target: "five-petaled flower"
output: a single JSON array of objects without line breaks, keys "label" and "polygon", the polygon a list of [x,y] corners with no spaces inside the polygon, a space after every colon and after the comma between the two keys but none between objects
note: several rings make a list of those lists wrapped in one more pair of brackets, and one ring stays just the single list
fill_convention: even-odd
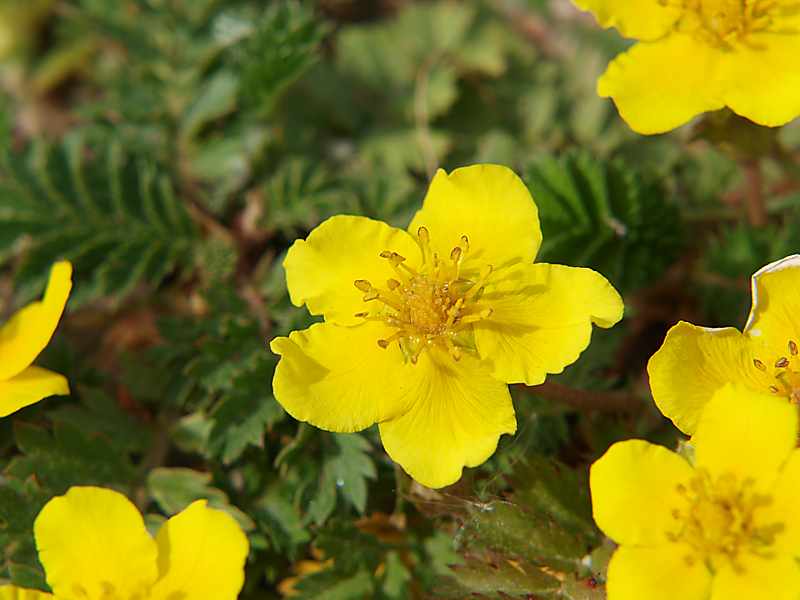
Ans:
[{"label": "five-petaled flower", "polygon": [[31,366],[33,362],[49,342],[57,326],[70,293],[72,268],[70,262],[62,261],[52,267],[48,285],[42,300],[30,304],[18,311],[0,329],[0,416],[5,416],[51,395],[69,395],[68,382],[64,376],[36,366]]},{"label": "five-petaled flower", "polygon": [[494,453],[501,433],[515,433],[516,419],[506,383],[537,384],[576,360],[589,343],[593,323],[608,328],[621,319],[623,308],[620,296],[604,278],[590,269],[533,263],[541,241],[537,208],[524,184],[509,168],[493,165],[477,165],[435,175],[421,210],[414,217],[407,232],[364,217],[338,216],[328,219],[290,249],[285,261],[289,294],[295,306],[305,304],[313,315],[324,315],[325,322],[271,341],[271,349],[281,357],[273,379],[274,396],[293,417],[330,431],[354,432],[378,423],[382,442],[388,454],[419,482],[430,487],[442,487],[458,480],[464,466],[478,466]]},{"label": "five-petaled flower", "polygon": [[661,133],[682,125],[698,114],[726,107],[758,124],[769,126],[783,125],[800,114],[800,71],[797,67],[797,57],[800,53],[800,0],[573,0],[576,5],[595,14],[601,26],[618,28],[623,35],[641,40],[613,61],[598,82],[598,94],[613,98],[622,116],[635,131],[645,134]]},{"label": "five-petaled flower", "polygon": [[800,450],[795,449],[798,429],[796,407],[771,396],[758,394],[729,385],[717,392],[704,411],[692,442],[694,449],[693,463],[662,447],[635,439],[615,444],[592,466],[590,480],[594,517],[600,528],[620,545],[609,563],[607,589],[609,600],[796,600],[800,589],[800,476]]},{"label": "five-petaled flower", "polygon": [[800,294],[800,255],[793,255],[765,266],[752,277],[752,307],[743,333],[732,327],[714,329],[696,326],[682,321],[670,329],[662,346],[649,361],[648,369],[653,397],[661,412],[686,433],[693,433],[703,409],[715,391],[730,382],[757,392],[772,394],[800,404]]},{"label": "five-petaled flower", "polygon": [[93,487],[73,487],[64,495],[50,500],[35,520],[34,531],[39,558],[44,568],[52,594],[8,586],[0,587],[0,600],[235,600],[244,582],[244,566],[249,547],[246,537],[234,519],[225,512],[207,507],[205,499],[196,501],[161,525],[155,540],[151,537],[137,508],[123,495],[108,489]]}]

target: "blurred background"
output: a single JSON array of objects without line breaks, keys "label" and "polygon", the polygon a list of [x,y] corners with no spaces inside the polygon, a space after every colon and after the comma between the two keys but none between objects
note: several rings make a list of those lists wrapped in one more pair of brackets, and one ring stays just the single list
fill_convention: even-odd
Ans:
[{"label": "blurred background", "polygon": [[[640,436],[675,447],[679,434],[651,404],[644,367],[670,325],[682,318],[701,325],[742,327],[750,307],[748,278],[758,267],[800,249],[798,126],[768,131],[720,112],[665,136],[643,137],[630,131],[609,100],[596,97],[595,80],[627,42],[563,0],[375,1],[137,0],[0,0],[0,317],[41,294],[50,266],[62,257],[75,263],[75,288],[58,334],[39,362],[69,376],[74,395],[45,401],[0,421],[0,578],[46,590],[31,534],[32,521],[46,500],[78,483],[115,487],[136,502],[153,528],[198,497],[234,514],[252,542],[243,599],[559,598],[581,600],[603,599],[603,571],[611,549],[592,524],[586,484],[587,466],[615,440]],[[404,227],[418,208],[433,172],[478,162],[507,164],[524,178],[540,208],[544,240],[539,260],[595,268],[625,295],[626,319],[610,331],[595,330],[592,344],[577,363],[542,386],[513,389],[520,431],[502,439],[496,456],[449,488],[433,492],[412,482],[382,451],[375,428],[353,436],[322,432],[289,418],[271,396],[275,360],[265,342],[311,323],[306,311],[289,304],[281,261],[289,245],[333,213],[361,214]],[[769,222],[753,225],[745,217],[754,196],[765,203]]]}]

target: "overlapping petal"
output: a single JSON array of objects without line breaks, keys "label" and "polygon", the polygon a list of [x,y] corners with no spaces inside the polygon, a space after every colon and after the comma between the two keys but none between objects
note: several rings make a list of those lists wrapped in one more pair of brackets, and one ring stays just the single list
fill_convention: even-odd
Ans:
[{"label": "overlapping petal", "polygon": [[[700,113],[723,108],[725,104],[721,80],[722,74],[719,67],[720,52],[707,44],[698,43],[692,36],[680,34],[673,34],[654,43],[641,42],[614,59],[598,82],[599,96],[612,98],[623,118],[633,130],[645,134],[663,133],[686,123]],[[634,6],[639,3],[629,3],[632,11]]]},{"label": "overlapping petal", "polygon": [[502,271],[489,280],[482,301],[493,310],[491,317],[475,325],[475,339],[480,355],[492,364],[494,377],[506,382],[535,385],[543,382],[547,373],[559,373],[568,365],[574,362],[589,343],[593,324],[603,327],[611,327],[621,319],[623,312],[623,302],[618,293],[604,277],[589,269],[539,263],[518,265]]},{"label": "overlapping petal", "polygon": [[730,473],[736,474],[740,481],[750,478],[760,483],[773,482],[797,443],[798,425],[797,407],[784,399],[767,394],[759,394],[729,384],[714,394],[704,410],[692,440],[695,447],[695,458],[697,467],[707,469],[712,476]]},{"label": "overlapping petal", "polygon": [[159,578],[148,599],[155,600],[235,600],[244,582],[244,567],[249,548],[247,539],[236,521],[225,512],[207,507],[206,500],[199,500],[168,520],[160,529],[157,537]]},{"label": "overlapping petal", "polygon": [[634,3],[630,0],[574,0],[575,4],[582,9],[593,13],[600,25],[607,28],[616,27],[623,36],[644,40],[652,40],[663,36],[672,29],[681,14],[681,10],[677,6],[657,0],[638,0]]},{"label": "overlapping petal", "polygon": [[69,395],[69,389],[68,380],[62,375],[36,366],[31,366],[9,379],[4,381],[0,380],[0,417],[6,416],[51,395]]},{"label": "overlapping petal", "polygon": [[755,367],[753,348],[747,338],[734,328],[711,329],[697,326],[681,321],[670,329],[661,347],[651,358],[648,364],[648,371],[653,398],[660,411],[674,422],[677,427],[687,433],[693,433],[704,408],[714,393],[728,383],[734,383],[744,388],[759,392],[767,392],[772,382],[768,375]]},{"label": "overlapping petal", "polygon": [[729,566],[721,570],[715,575],[710,600],[751,600],[755,599],[784,600],[797,600],[800,583],[800,568],[795,557],[791,555],[781,555],[762,558],[753,554],[748,556],[746,564],[740,571]]},{"label": "overlapping petal", "polygon": [[672,511],[682,503],[677,486],[686,483],[693,475],[692,467],[681,457],[663,447],[640,440],[629,440],[615,444],[591,467],[590,482],[594,518],[599,527],[617,543],[641,546],[656,546],[668,542],[667,532],[674,531],[675,523]]},{"label": "overlapping petal", "polygon": [[144,597],[157,576],[157,552],[155,542],[146,531],[142,517],[136,507],[125,497],[115,491],[94,487],[73,487],[65,495],[54,498],[42,509],[33,526],[40,560],[45,569],[48,583],[57,598],[99,598],[116,597],[121,598]]},{"label": "overlapping petal", "polygon": [[383,445],[390,457],[417,481],[429,487],[438,488],[454,483],[461,477],[462,468],[478,466],[490,457],[496,449],[500,435],[516,431],[516,421],[512,401],[506,385],[492,377],[486,366],[471,356],[465,354],[457,363],[444,353],[434,349],[422,354],[416,367],[420,372],[413,395],[414,402],[405,414],[380,424],[380,433]]},{"label": "overlapping petal", "polygon": [[64,261],[57,263],[52,267],[48,284],[43,299],[28,305],[20,310],[0,328],[0,381],[8,379],[20,373],[30,365],[49,342],[59,322],[68,298],[72,285],[71,281],[72,267],[69,262]]},{"label": "overlapping petal", "polygon": [[754,274],[751,280],[752,296],[752,307],[744,332],[750,337],[761,342],[776,353],[776,358],[786,352],[788,341],[793,340],[800,345],[800,295],[794,292],[800,288],[800,255],[793,255],[767,265]]},{"label": "overlapping petal", "polygon": [[610,561],[608,571],[607,596],[611,600],[708,600],[712,581],[711,574],[701,561],[687,562],[686,558],[691,552],[690,548],[677,545],[665,545],[656,547],[637,547],[623,546],[617,549]]},{"label": "overlapping petal", "polygon": [[762,523],[767,524],[781,523],[784,528],[776,537],[775,551],[795,555],[800,547],[800,514],[796,508],[800,503],[800,450],[796,449],[791,453],[780,474],[771,493],[772,501],[759,512]]},{"label": "overlapping petal", "polygon": [[364,292],[355,289],[354,282],[360,279],[369,281],[377,287],[384,287],[387,279],[393,277],[393,272],[387,261],[378,255],[385,250],[393,251],[405,257],[413,265],[417,265],[421,259],[420,249],[414,238],[404,231],[365,217],[340,215],[329,218],[312,231],[305,240],[297,240],[289,250],[284,262],[288,289],[292,301],[297,307],[305,304],[312,315],[323,315],[327,321],[345,325],[354,325],[364,320],[353,315],[379,307],[375,303],[367,305],[363,301]]},{"label": "overlapping petal", "polygon": [[422,225],[430,231],[432,249],[444,258],[448,258],[453,247],[459,244],[461,236],[468,235],[469,250],[464,261],[464,269],[478,268],[488,264],[497,269],[511,264],[533,262],[542,240],[537,208],[526,186],[511,169],[500,165],[482,164],[457,169],[448,175],[444,170],[439,170],[432,181],[421,210],[417,212],[408,229],[414,235]]},{"label": "overlapping petal", "polygon": [[391,336],[392,330],[379,322],[367,322],[358,326],[346,327],[328,323],[316,324],[305,330],[292,332],[288,338],[282,337],[273,339],[270,346],[274,353],[281,355],[273,380],[273,392],[283,406],[293,417],[330,431],[351,432],[360,430],[382,421],[402,415],[416,399],[422,377],[429,374],[420,367],[404,361],[402,353],[396,343],[385,349],[378,347],[377,340]]},{"label": "overlapping petal", "polygon": [[721,76],[724,80],[723,99],[725,104],[738,114],[761,125],[773,127],[784,125],[800,115],[800,71],[797,67],[796,57],[800,55],[800,29],[795,25],[793,34],[784,32],[756,34],[746,43],[738,45],[734,52],[721,53],[722,58],[720,66]]}]

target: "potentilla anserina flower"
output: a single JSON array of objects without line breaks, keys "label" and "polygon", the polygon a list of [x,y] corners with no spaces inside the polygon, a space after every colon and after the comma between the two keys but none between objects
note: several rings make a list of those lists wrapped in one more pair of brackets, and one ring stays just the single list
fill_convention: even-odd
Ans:
[{"label": "potentilla anserina flower", "polygon": [[0,416],[6,416],[48,396],[69,394],[68,382],[64,376],[32,364],[49,342],[60,320],[72,286],[71,278],[72,268],[70,262],[62,261],[53,265],[43,300],[34,302],[22,308],[0,327]]},{"label": "potentilla anserina flower", "polygon": [[352,433],[378,423],[382,442],[388,454],[418,482],[434,488],[457,482],[464,466],[478,466],[494,453],[501,434],[516,432],[516,418],[506,383],[538,384],[576,360],[589,343],[593,323],[608,328],[622,318],[622,298],[603,277],[590,269],[533,263],[541,241],[537,208],[524,184],[510,169],[495,165],[478,165],[435,174],[423,206],[406,231],[364,217],[338,216],[330,218],[290,248],[285,263],[289,293],[295,306],[305,304],[313,315],[324,315],[324,322],[271,341],[271,350],[281,356],[273,381],[274,396],[293,417],[327,430]]},{"label": "potentilla anserina flower", "polygon": [[800,0],[573,0],[576,5],[593,13],[602,26],[615,27],[625,36],[640,41],[613,61],[598,82],[598,94],[613,98],[622,116],[635,131],[645,134],[661,133],[682,125],[700,113],[728,107],[736,113],[761,125],[776,126],[782,125],[800,115],[800,71],[797,67],[797,58],[800,54]]},{"label": "potentilla anserina flower", "polygon": [[619,545],[608,566],[607,600],[797,600],[800,591],[800,450],[796,449],[798,422],[796,406],[767,395],[762,395],[730,385],[717,392],[705,408],[692,443],[695,455],[692,460],[640,439],[616,443],[591,468],[590,482],[594,517],[599,527]]},{"label": "potentilla anserina flower", "polygon": [[124,496],[112,490],[94,487],[73,487],[65,495],[49,500],[35,521],[34,532],[39,558],[44,568],[52,594],[10,586],[0,586],[0,600],[211,600],[236,600],[244,581],[244,567],[249,548],[246,536],[233,518],[223,511],[209,508],[205,500],[198,500],[163,523],[155,539],[151,537],[137,508]]},{"label": "potentilla anserina flower", "polygon": [[761,393],[767,393],[794,403],[800,403],[800,280],[800,255],[793,255],[767,265],[754,274],[751,280],[752,307],[743,333],[732,327],[720,328],[699,327],[682,321],[670,329],[661,348],[649,359],[648,370],[653,397],[661,412],[686,433],[693,433],[703,409],[715,391],[730,383]]}]

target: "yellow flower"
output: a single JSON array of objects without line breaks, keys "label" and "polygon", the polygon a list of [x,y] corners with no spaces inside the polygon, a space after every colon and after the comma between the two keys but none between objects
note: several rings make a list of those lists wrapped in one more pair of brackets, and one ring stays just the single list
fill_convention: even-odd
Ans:
[{"label": "yellow flower", "polygon": [[755,392],[768,393],[800,404],[800,358],[797,353],[800,339],[800,255],[793,255],[765,266],[752,277],[752,307],[743,333],[732,327],[714,329],[696,326],[682,321],[670,329],[662,346],[650,359],[648,369],[653,397],[659,409],[685,433],[693,433],[703,408],[715,391],[730,382]]},{"label": "yellow flower", "polygon": [[284,262],[289,292],[294,305],[306,304],[311,314],[324,316],[325,322],[271,341],[271,349],[282,357],[274,373],[273,395],[293,417],[329,431],[354,432],[378,423],[384,448],[414,479],[429,487],[441,487],[459,480],[463,466],[478,466],[495,451],[500,434],[516,432],[516,419],[506,383],[537,384],[576,360],[588,344],[593,323],[609,328],[622,317],[621,297],[603,277],[589,269],[532,263],[541,241],[537,209],[526,187],[510,169],[494,165],[478,165],[455,170],[449,175],[439,169],[422,206],[406,232],[364,217],[336,216],[322,223],[304,240],[295,241]]},{"label": "yellow flower", "polygon": [[44,567],[52,595],[8,586],[0,588],[0,600],[235,600],[244,582],[244,565],[248,552],[248,541],[236,522],[227,513],[206,507],[206,500],[196,501],[162,525],[155,540],[148,534],[139,511],[126,497],[111,490],[94,487],[73,487],[64,495],[50,500],[35,520],[34,531],[39,558]]},{"label": "yellow flower", "polygon": [[661,133],[682,125],[700,113],[728,107],[740,115],[766,127],[783,125],[800,114],[800,71],[796,65],[796,58],[800,53],[800,2],[792,0],[573,0],[580,8],[593,12],[603,27],[617,26],[622,35],[641,40],[613,61],[598,82],[598,94],[613,98],[622,116],[635,131],[645,134]]},{"label": "yellow flower", "polygon": [[35,302],[23,308],[0,328],[0,416],[5,416],[51,395],[69,395],[68,381],[62,375],[31,365],[48,343],[57,327],[71,289],[72,265],[64,260],[52,266],[49,282],[42,301]]},{"label": "yellow flower", "polygon": [[662,447],[636,439],[615,444],[591,468],[590,480],[594,517],[599,527],[619,545],[608,566],[607,599],[613,600],[797,600],[800,589],[800,464],[800,452],[796,447],[798,414],[794,405],[727,385],[709,402],[693,438],[694,464]]}]

